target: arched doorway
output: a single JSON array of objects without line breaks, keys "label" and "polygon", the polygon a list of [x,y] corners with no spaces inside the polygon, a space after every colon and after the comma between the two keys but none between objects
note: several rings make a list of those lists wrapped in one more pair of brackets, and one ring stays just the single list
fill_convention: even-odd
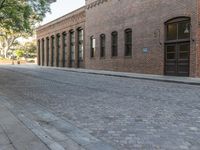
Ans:
[{"label": "arched doorway", "polygon": [[190,18],[186,17],[180,17],[167,21],[165,24],[165,31],[166,35],[165,42],[165,75],[180,76],[189,76],[189,72],[190,52]]}]

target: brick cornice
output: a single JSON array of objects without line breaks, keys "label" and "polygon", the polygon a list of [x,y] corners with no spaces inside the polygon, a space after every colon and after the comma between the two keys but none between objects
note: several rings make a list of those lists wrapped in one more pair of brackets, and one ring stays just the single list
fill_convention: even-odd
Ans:
[{"label": "brick cornice", "polygon": [[86,9],[90,9],[102,4],[109,1],[110,0],[97,0],[91,3],[86,6]]},{"label": "brick cornice", "polygon": [[50,27],[56,25],[54,24],[59,24],[63,22],[67,23],[68,24],[73,24],[80,20],[85,20],[85,7],[86,6],[82,7],[74,11],[63,16],[48,23],[44,25],[40,26],[35,30],[40,31],[42,30]]}]

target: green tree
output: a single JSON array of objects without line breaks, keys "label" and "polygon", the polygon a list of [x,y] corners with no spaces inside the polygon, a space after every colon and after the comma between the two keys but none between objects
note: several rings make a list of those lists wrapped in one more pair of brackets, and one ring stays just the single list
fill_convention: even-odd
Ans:
[{"label": "green tree", "polygon": [[4,29],[11,30],[17,32],[21,32],[32,33],[33,30],[36,24],[42,20],[47,12],[50,12],[50,4],[51,2],[47,0],[0,0],[0,27]]},{"label": "green tree", "polygon": [[16,42],[17,38],[22,37],[28,36],[32,35],[33,32],[37,23],[41,22],[47,12],[50,12],[50,3],[54,2],[56,0],[0,0],[0,50],[2,55],[3,53],[5,58],[6,58],[8,52],[11,48]]},{"label": "green tree", "polygon": [[22,57],[24,57],[25,53],[25,51],[23,50],[17,50],[13,53],[17,56],[17,60],[18,59]]},{"label": "green tree", "polygon": [[27,58],[32,58],[36,57],[36,53],[37,49],[36,42],[34,39],[33,41],[24,43],[23,45],[20,45],[20,49],[24,51],[26,59]]},{"label": "green tree", "polygon": [[7,55],[10,49],[14,47],[17,43],[17,39],[20,37],[28,37],[29,35],[28,33],[22,32],[24,33],[20,32],[17,32],[9,30],[4,29],[4,31],[2,28],[1,32],[2,31],[0,35],[0,46],[1,56],[4,56],[2,57],[7,58]]}]

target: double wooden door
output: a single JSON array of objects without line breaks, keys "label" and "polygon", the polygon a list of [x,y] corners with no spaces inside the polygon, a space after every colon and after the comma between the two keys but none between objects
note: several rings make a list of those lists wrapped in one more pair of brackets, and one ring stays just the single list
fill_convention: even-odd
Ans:
[{"label": "double wooden door", "polygon": [[180,76],[189,76],[189,71],[190,53],[190,43],[188,42],[184,42],[186,43],[180,43],[166,44],[165,49],[165,75]]}]

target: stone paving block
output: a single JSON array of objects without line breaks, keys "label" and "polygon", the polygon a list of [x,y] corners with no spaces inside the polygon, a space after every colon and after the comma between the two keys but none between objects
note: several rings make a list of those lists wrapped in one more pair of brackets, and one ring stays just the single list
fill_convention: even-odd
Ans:
[{"label": "stone paving block", "polygon": [[[106,76],[77,72],[65,71],[49,68],[41,67],[16,67],[5,66],[0,68],[0,95],[7,97],[9,102],[16,102],[28,109],[33,105],[43,106],[47,110],[59,118],[66,119],[71,124],[64,124],[65,120],[61,123],[57,120],[49,120],[49,125],[56,127],[57,130],[65,135],[73,133],[75,126],[88,132],[93,136],[109,143],[115,146],[120,150],[141,150],[145,148],[156,149],[164,149],[177,150],[185,148],[199,150],[200,144],[200,102],[200,90],[199,86],[146,80],[113,76]],[[38,116],[33,119],[37,119],[40,125],[46,124],[42,120],[50,116],[39,117],[40,112],[34,114]],[[74,137],[78,136],[74,133]],[[34,109],[29,110],[34,112]]]},{"label": "stone paving block", "polygon": [[3,130],[0,126],[0,134],[5,132]]},{"label": "stone paving block", "polygon": [[[15,147],[19,150],[41,150],[48,150],[48,148],[29,130],[10,112],[6,108],[1,106],[0,109],[0,124],[6,135],[7,136],[8,136],[14,146]],[[8,143],[9,143],[6,138],[4,134],[4,136],[2,135],[0,140],[4,140],[5,144]]]},{"label": "stone paving block", "polygon": [[4,133],[0,133],[0,145],[6,145],[10,144],[10,142],[8,138]]},{"label": "stone paving block", "polygon": [[[67,141],[68,146],[72,145],[75,149],[76,146],[76,149],[83,149],[84,145],[92,145],[94,142],[95,144],[101,141],[86,132],[79,129],[72,124],[61,119],[55,116],[51,113],[47,111],[42,109],[42,107],[37,107],[33,105],[31,105],[31,109],[29,109],[29,106],[25,105],[24,107],[20,105],[15,103],[15,107],[13,107],[12,112],[16,114],[20,120],[34,132],[38,137],[52,149],[58,150],[63,148],[63,144],[66,148],[66,143],[65,145],[63,141]],[[31,120],[28,118],[37,118],[41,118],[38,120]],[[59,147],[59,143],[63,143],[62,144]],[[51,117],[56,119],[51,120]],[[34,113],[36,112],[41,112],[39,113]],[[23,114],[20,113],[23,112]],[[103,146],[103,141],[102,144]]]},{"label": "stone paving block", "polygon": [[113,148],[114,147],[107,144],[100,142],[97,143],[93,143],[88,145],[85,145],[85,148],[88,150],[117,150]]},{"label": "stone paving block", "polygon": [[8,145],[0,145],[0,150],[17,150],[10,144]]},{"label": "stone paving block", "polygon": [[58,142],[60,143],[60,144],[64,146],[65,150],[87,150],[85,149],[84,148],[73,141],[69,139],[67,140]]}]

